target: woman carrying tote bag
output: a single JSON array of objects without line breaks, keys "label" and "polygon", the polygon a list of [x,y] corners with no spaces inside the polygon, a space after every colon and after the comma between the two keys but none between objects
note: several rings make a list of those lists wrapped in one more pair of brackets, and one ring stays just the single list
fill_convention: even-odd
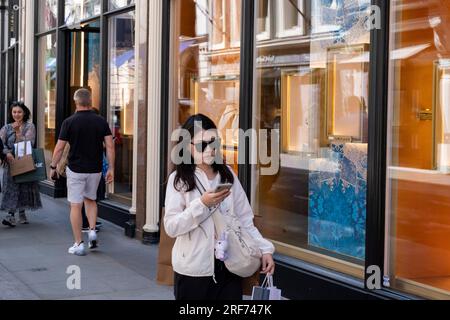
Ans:
[{"label": "woman carrying tote bag", "polygon": [[30,141],[33,146],[35,144],[36,132],[34,124],[30,122],[30,111],[22,102],[15,102],[11,105],[8,124],[0,130],[0,138],[3,143],[2,153],[6,158],[7,164],[4,170],[3,181],[3,194],[0,206],[0,210],[8,212],[8,216],[2,221],[3,225],[10,227],[16,227],[16,222],[15,215],[18,210],[19,214],[19,224],[28,224],[28,220],[25,214],[25,210],[36,210],[42,208],[38,182],[24,183],[15,183],[9,169],[9,165],[14,159],[14,144],[25,141]]},{"label": "woman carrying tote bag", "polygon": [[[223,261],[218,259],[214,249],[221,240],[221,235],[217,234],[214,221],[212,215],[219,206],[221,213],[237,217],[240,223],[258,244],[261,256],[261,272],[267,274],[273,274],[275,267],[273,259],[274,247],[270,241],[264,239],[253,223],[254,216],[246,195],[238,179],[226,165],[217,163],[216,151],[220,146],[219,134],[213,121],[203,115],[195,115],[188,119],[182,128],[187,135],[179,139],[181,144],[186,142],[182,140],[188,136],[190,143],[186,143],[187,147],[180,152],[180,156],[189,163],[183,162],[176,166],[176,171],[169,177],[166,194],[164,224],[168,236],[176,239],[172,252],[172,263],[175,274],[175,281],[174,292],[176,300],[243,300],[243,278],[230,272]],[[216,191],[218,184],[231,184],[231,189]],[[199,191],[196,179],[200,181],[206,192]],[[183,157],[184,150],[190,154]]]}]

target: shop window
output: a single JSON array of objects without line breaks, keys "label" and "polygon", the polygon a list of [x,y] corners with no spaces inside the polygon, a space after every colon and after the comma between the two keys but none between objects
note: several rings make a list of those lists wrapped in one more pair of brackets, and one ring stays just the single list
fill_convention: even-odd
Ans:
[{"label": "shop window", "polygon": [[109,10],[112,10],[117,9],[131,5],[135,3],[135,0],[109,0]]},{"label": "shop window", "polygon": [[68,25],[79,23],[82,20],[97,16],[101,14],[101,0],[65,0],[65,23]]},{"label": "shop window", "polygon": [[[56,47],[56,34],[51,34],[39,38],[38,43],[38,92],[37,96],[38,124],[38,145],[43,148],[45,152],[46,162],[48,166],[50,165],[55,144],[56,139],[55,135],[56,125],[56,77],[57,71],[56,66],[56,56],[57,52]],[[49,167],[47,172],[50,172]]]},{"label": "shop window", "polygon": [[241,15],[241,0],[177,0],[172,2],[172,10],[175,34],[172,44],[172,59],[171,67],[173,74],[171,101],[172,109],[172,129],[178,128],[193,114],[202,113],[211,118],[216,124],[222,137],[224,156],[234,161],[233,167],[237,172],[237,154],[238,138],[237,134],[227,135],[226,131],[230,129],[236,133],[239,128],[240,45]]},{"label": "shop window", "polygon": [[38,13],[40,18],[38,22],[38,31],[43,32],[57,27],[58,2],[58,0],[38,0]]},{"label": "shop window", "polygon": [[392,18],[391,37],[391,80],[389,86],[390,104],[388,160],[387,219],[389,226],[387,232],[388,256],[386,269],[391,281],[391,286],[424,297],[450,299],[450,169],[450,0],[434,1],[403,0],[392,2]]},{"label": "shop window", "polygon": [[129,206],[131,206],[132,195],[133,163],[134,113],[135,73],[135,18],[134,11],[112,17],[109,21],[109,71],[108,76],[109,80],[108,85],[108,120],[112,129],[116,150],[115,181],[113,185],[109,187],[108,198]]},{"label": "shop window", "polygon": [[[370,1],[360,1],[349,4],[344,1],[313,1],[316,5],[307,4],[313,12],[306,12],[306,1],[275,1],[275,15],[270,15],[271,1],[259,0],[255,22],[262,35],[269,25],[275,25],[277,29],[276,37],[304,34],[302,40],[274,39],[268,43],[257,39],[255,53],[254,128],[267,131],[268,140],[259,139],[259,149],[267,145],[273,160],[270,165],[280,163],[275,173],[266,174],[268,165],[254,165],[252,188],[252,204],[257,217],[256,221],[265,236],[271,238],[277,245],[278,252],[289,255],[362,278],[365,258],[368,136],[368,109],[370,32],[363,26]],[[324,37],[316,37],[313,33],[305,35],[304,21],[314,21],[311,30],[321,29],[314,24],[329,21],[339,25],[339,32],[330,32]],[[347,20],[340,17],[344,9],[352,13]]]}]

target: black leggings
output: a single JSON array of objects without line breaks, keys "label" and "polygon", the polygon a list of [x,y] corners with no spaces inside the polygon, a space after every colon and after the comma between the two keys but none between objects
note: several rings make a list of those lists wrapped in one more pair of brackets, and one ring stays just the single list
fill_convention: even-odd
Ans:
[{"label": "black leggings", "polygon": [[192,277],[181,275],[175,272],[174,290],[175,300],[225,300],[242,301],[243,295],[242,278],[228,271],[223,262],[216,260],[215,265],[215,278],[217,283],[215,283],[213,277]]}]

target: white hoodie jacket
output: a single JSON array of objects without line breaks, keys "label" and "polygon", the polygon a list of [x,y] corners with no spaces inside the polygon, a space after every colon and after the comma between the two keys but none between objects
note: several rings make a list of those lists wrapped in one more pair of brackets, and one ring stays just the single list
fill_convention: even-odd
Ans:
[{"label": "white hoodie jacket", "polygon": [[[167,187],[164,224],[168,236],[176,239],[172,252],[172,263],[174,271],[179,274],[194,277],[203,277],[214,276],[215,255],[214,251],[215,243],[215,229],[213,220],[211,216],[211,210],[202,203],[200,192],[196,189],[189,192],[179,192],[174,188],[175,172],[169,178]],[[253,223],[254,216],[251,207],[244,191],[238,179],[233,173],[235,180],[229,197],[223,201],[219,211],[237,215],[242,225],[259,243],[262,254],[273,254],[275,250],[273,244],[269,241],[264,239]],[[213,186],[220,182],[220,175],[216,177],[211,183],[204,172],[197,168],[196,174],[203,186],[208,190],[212,190]]]}]

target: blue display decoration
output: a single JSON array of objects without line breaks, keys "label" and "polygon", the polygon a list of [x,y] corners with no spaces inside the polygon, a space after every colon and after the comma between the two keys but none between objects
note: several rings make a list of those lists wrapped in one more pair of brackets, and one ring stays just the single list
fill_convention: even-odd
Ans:
[{"label": "blue display decoration", "polygon": [[309,245],[358,259],[364,260],[365,256],[367,177],[367,144],[346,143],[346,144],[333,144],[330,158],[313,160],[312,167],[309,178],[309,210],[308,239]]}]

